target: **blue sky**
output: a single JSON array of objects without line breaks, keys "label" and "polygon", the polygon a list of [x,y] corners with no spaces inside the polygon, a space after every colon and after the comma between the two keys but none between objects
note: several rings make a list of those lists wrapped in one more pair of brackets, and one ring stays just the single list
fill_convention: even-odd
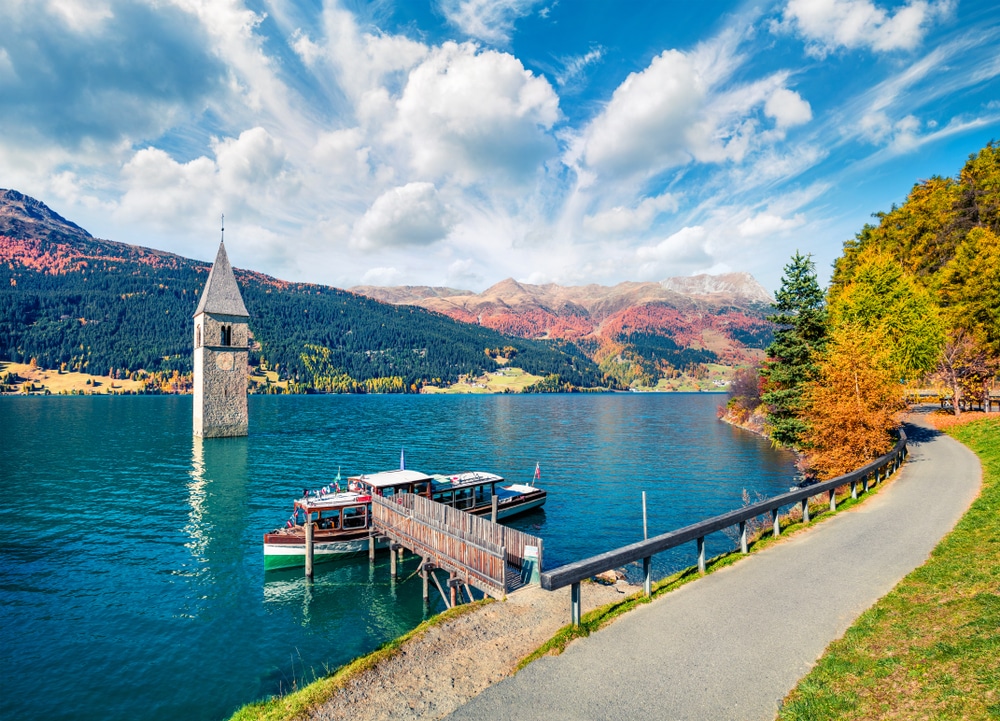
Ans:
[{"label": "blue sky", "polygon": [[811,252],[824,283],[843,243],[877,212],[901,202],[917,179],[958,173],[967,156],[1000,135],[1000,13],[994,3],[965,0],[789,0],[749,3],[444,0],[363,3],[331,0],[3,0],[0,14],[0,184],[35,196],[98,236],[211,260],[223,212],[232,263],[289,279],[341,286],[423,284],[481,290],[507,277],[533,283],[606,284],[709,272],[749,271],[773,291],[792,252]]}]

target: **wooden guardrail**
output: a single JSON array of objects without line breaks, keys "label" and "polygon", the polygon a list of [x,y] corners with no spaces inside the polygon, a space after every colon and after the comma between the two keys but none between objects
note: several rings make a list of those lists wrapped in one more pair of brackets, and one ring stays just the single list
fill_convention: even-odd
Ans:
[{"label": "wooden guardrail", "polygon": [[541,586],[550,592],[571,585],[571,617],[574,625],[579,625],[581,613],[580,582],[595,575],[639,560],[643,562],[644,591],[647,596],[651,594],[651,558],[655,554],[695,540],[697,544],[698,566],[700,573],[705,573],[705,536],[733,526],[739,526],[741,551],[748,553],[747,522],[770,512],[774,536],[780,535],[780,508],[797,503],[801,506],[804,523],[809,521],[809,499],[827,492],[831,510],[836,508],[836,489],[850,484],[852,498],[857,498],[859,484],[866,493],[872,481],[876,484],[888,477],[899,468],[907,452],[905,431],[900,430],[900,438],[890,452],[857,470],[830,480],[794,490],[765,500],[661,535],[553,569],[541,573]]}]

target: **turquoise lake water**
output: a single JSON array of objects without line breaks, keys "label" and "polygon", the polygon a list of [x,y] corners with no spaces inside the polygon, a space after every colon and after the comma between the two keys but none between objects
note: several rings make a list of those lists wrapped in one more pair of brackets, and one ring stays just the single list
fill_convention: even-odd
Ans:
[{"label": "turquoise lake water", "polygon": [[[424,610],[414,561],[408,560],[397,583],[390,582],[387,556],[370,568],[366,558],[317,566],[316,581],[306,585],[301,570],[263,573],[261,535],[285,522],[302,488],[318,488],[336,476],[396,468],[405,446],[407,467],[427,472],[494,471],[513,481],[530,481],[537,461],[548,496],[547,506],[510,523],[544,539],[546,569],[642,539],[641,491],[647,491],[650,536],[741,506],[742,489],[768,496],[787,490],[794,477],[793,456],[773,450],[766,441],[717,421],[715,412],[726,396],[703,394],[618,394],[507,396],[251,396],[249,438],[193,440],[191,397],[0,397],[0,522],[4,531],[0,567],[0,717],[116,721],[130,719],[224,719],[243,703],[294,688],[409,630],[441,605]],[[653,558],[657,576],[695,562],[694,544]],[[710,555],[733,547],[729,538],[719,533],[707,539]]]}]

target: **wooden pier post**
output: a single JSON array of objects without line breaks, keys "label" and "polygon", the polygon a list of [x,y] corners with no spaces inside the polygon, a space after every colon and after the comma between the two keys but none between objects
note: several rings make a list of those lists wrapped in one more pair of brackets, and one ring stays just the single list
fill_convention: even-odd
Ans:
[{"label": "wooden pier post", "polygon": [[397,556],[396,551],[395,544],[390,544],[390,575],[392,579],[396,579],[397,575]]},{"label": "wooden pier post", "polygon": [[426,606],[429,602],[429,586],[428,571],[426,565],[426,559],[422,559],[420,573],[422,581],[422,600]]},{"label": "wooden pier post", "polygon": [[376,538],[374,534],[369,536],[369,545],[368,549],[369,561],[370,564],[374,564],[375,560],[375,554]]},{"label": "wooden pier post", "polygon": [[456,581],[456,575],[453,571],[449,575],[449,580],[448,580],[450,599],[450,605],[453,609],[457,604]]},{"label": "wooden pier post", "polygon": [[311,580],[313,576],[314,545],[313,540],[313,525],[310,514],[307,513],[305,527],[305,575],[307,579]]},{"label": "wooden pier post", "polygon": [[697,545],[698,567],[700,574],[704,575],[706,571],[705,552],[705,537],[704,536],[697,538]]},{"label": "wooden pier post", "polygon": [[498,497],[495,493],[491,498],[491,520],[493,523],[497,523],[498,511]]},{"label": "wooden pier post", "polygon": [[580,582],[571,584],[571,619],[573,627],[579,627],[581,620],[581,589]]}]

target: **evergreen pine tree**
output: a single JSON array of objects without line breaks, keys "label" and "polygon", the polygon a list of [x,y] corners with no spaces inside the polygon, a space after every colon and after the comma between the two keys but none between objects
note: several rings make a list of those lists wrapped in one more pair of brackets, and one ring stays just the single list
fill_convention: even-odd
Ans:
[{"label": "evergreen pine tree", "polygon": [[826,336],[826,311],[823,293],[817,282],[814,263],[809,255],[804,256],[797,251],[786,267],[781,287],[776,296],[776,313],[768,318],[778,326],[774,341],[767,349],[768,359],[760,371],[766,382],[762,400],[768,407],[767,419],[772,441],[778,445],[797,447],[807,426],[800,414],[802,409],[803,383],[816,377],[817,367],[815,354],[823,348]]}]

